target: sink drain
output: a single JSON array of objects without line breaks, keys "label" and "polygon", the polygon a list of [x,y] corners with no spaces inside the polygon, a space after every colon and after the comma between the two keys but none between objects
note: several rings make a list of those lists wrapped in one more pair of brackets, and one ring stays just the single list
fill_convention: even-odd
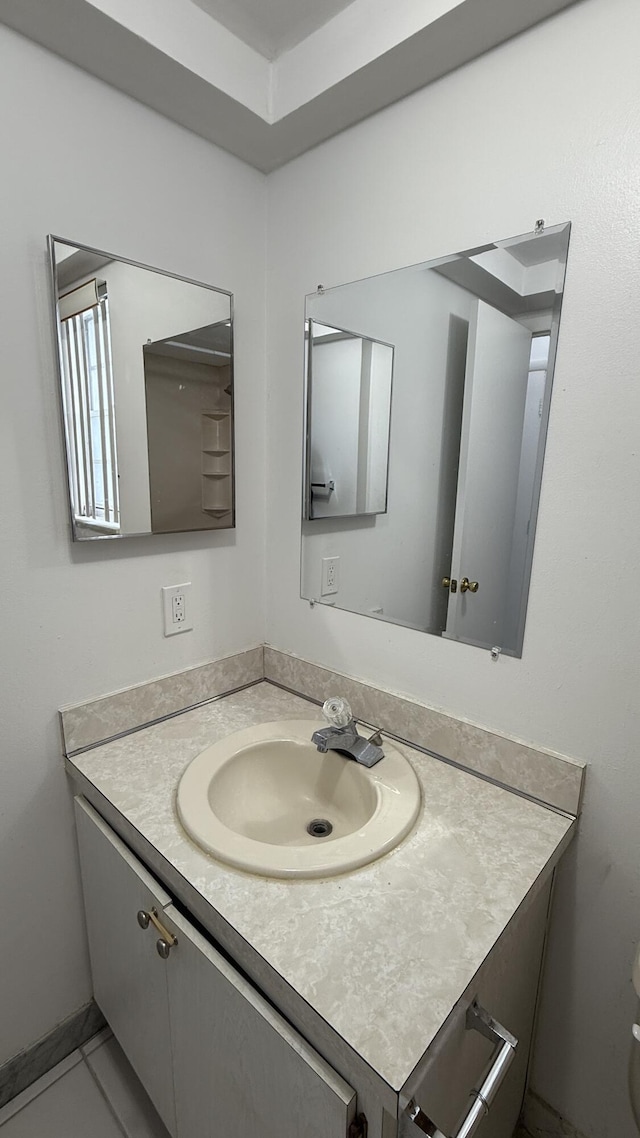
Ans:
[{"label": "sink drain", "polygon": [[314,837],[323,837],[332,834],[333,826],[327,819],[313,819],[307,826],[307,832]]}]

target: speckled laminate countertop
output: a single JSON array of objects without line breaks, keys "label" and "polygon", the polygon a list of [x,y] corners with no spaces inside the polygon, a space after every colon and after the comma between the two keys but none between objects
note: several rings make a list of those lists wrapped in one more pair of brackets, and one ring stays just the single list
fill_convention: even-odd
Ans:
[{"label": "speckled laminate countertop", "polygon": [[206,855],[188,838],[176,816],[176,786],[187,763],[210,744],[242,728],[269,720],[320,718],[316,705],[264,682],[67,760],[69,772],[79,771],[201,896],[393,1089],[402,1086],[539,875],[557,860],[571,837],[573,821],[404,745],[395,744],[411,761],[422,785],[423,806],[415,828],[399,846],[381,859],[351,873],[323,880],[281,880],[262,878],[235,870]]}]

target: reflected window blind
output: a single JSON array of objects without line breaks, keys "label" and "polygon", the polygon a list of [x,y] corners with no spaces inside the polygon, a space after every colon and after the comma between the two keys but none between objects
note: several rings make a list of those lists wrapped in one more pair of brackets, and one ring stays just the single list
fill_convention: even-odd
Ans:
[{"label": "reflected window blind", "polygon": [[67,436],[69,471],[74,517],[78,523],[119,532],[120,525],[113,380],[108,305],[106,288],[102,282],[92,280],[59,298],[61,331],[61,361],[65,426]]}]

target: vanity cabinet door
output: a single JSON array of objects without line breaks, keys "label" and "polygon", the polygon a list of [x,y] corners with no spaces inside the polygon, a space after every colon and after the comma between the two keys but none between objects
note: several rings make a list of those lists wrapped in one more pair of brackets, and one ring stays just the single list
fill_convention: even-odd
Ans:
[{"label": "vanity cabinet door", "polygon": [[356,1093],[234,968],[172,907],[165,914],[178,939],[167,963],[178,1137],[184,1138],[345,1138],[355,1113]]},{"label": "vanity cabinet door", "polygon": [[149,913],[153,907],[160,913],[172,901],[169,896],[85,800],[75,798],[75,807],[90,956],[95,999],[169,1131],[175,1136],[176,1131],[167,989],[167,961],[161,958],[156,949],[158,934],[151,923],[145,930],[138,924],[138,911]]}]

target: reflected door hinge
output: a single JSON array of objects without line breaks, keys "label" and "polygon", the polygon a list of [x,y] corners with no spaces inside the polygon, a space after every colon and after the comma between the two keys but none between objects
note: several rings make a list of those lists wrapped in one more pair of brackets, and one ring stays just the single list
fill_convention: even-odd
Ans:
[{"label": "reflected door hinge", "polygon": [[350,1125],[348,1132],[347,1138],[367,1138],[368,1132],[368,1124],[365,1115],[360,1112]]}]

